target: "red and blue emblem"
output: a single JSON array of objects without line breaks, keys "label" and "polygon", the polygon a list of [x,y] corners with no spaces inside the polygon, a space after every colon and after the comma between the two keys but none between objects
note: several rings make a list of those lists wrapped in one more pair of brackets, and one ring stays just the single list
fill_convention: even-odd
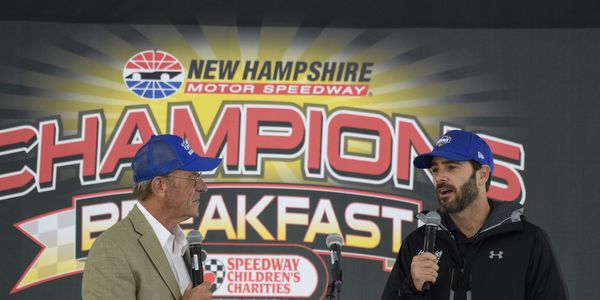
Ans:
[{"label": "red and blue emblem", "polygon": [[184,73],[182,64],[171,54],[157,50],[148,50],[136,54],[127,61],[123,70],[123,77],[126,84],[130,91],[143,98],[152,100],[166,98],[177,92],[183,83]]}]

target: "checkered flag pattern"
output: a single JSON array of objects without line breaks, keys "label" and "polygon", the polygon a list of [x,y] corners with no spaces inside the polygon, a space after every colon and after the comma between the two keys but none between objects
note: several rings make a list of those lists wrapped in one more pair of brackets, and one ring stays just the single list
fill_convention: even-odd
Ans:
[{"label": "checkered flag pattern", "polygon": [[220,286],[224,281],[226,274],[226,270],[225,266],[220,260],[214,259],[209,259],[204,262],[204,267],[206,272],[210,272],[214,274],[215,276],[215,282],[211,289],[211,292],[215,292]]},{"label": "checkered flag pattern", "polygon": [[74,210],[63,210],[58,212],[43,215],[18,224],[19,229],[42,247],[41,251],[34,261],[32,262],[15,287],[17,289],[34,283],[77,271],[83,269],[84,263],[75,259],[75,214]]}]

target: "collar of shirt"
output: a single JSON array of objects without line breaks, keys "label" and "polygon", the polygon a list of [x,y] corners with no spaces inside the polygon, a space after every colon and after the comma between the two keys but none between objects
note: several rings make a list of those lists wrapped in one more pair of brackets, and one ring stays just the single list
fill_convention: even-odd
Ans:
[{"label": "collar of shirt", "polygon": [[179,225],[175,226],[172,231],[167,230],[141,203],[137,202],[136,205],[145,217],[151,226],[154,232],[158,239],[161,246],[165,249],[169,249],[169,252],[183,256],[185,252],[187,244],[187,241],[183,232]]},{"label": "collar of shirt", "polygon": [[470,243],[471,241],[475,240],[475,237],[467,238],[460,230],[456,225],[448,214],[443,214],[443,221],[445,224],[447,228],[453,235],[457,243],[461,244],[466,243]]}]

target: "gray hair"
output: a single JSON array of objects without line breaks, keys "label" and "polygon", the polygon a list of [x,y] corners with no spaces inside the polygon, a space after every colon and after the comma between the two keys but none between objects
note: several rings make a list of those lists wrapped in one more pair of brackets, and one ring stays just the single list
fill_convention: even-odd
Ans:
[{"label": "gray hair", "polygon": [[147,180],[135,183],[133,187],[133,193],[136,198],[140,201],[144,200],[148,197],[151,192],[151,185],[152,179],[148,180]]}]

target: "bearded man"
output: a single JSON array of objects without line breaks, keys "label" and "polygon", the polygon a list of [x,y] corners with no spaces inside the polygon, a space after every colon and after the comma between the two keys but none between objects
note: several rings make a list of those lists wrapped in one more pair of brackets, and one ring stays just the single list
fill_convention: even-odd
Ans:
[{"label": "bearded man", "polygon": [[[525,220],[522,207],[519,203],[490,201],[487,197],[494,165],[492,153],[487,143],[477,135],[468,131],[454,130],[446,133],[440,138],[431,152],[417,156],[413,162],[415,167],[430,170],[440,206],[437,210],[441,216],[441,223],[437,228],[437,239],[433,253],[423,252],[425,225],[419,228],[407,236],[403,242],[381,298],[383,300],[397,299],[462,300],[478,299],[493,300],[514,300],[527,299],[534,300],[567,299],[567,291],[547,235],[542,229]],[[430,291],[422,291],[426,282],[432,282]],[[423,219],[422,213],[416,216]]]}]

